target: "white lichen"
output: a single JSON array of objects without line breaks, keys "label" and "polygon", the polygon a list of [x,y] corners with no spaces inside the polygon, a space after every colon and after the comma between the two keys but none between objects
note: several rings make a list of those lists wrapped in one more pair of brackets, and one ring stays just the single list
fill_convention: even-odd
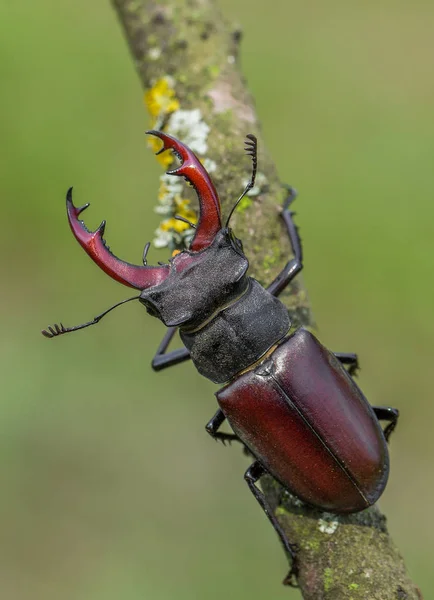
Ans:
[{"label": "white lichen", "polygon": [[207,172],[211,174],[217,170],[217,163],[211,159],[209,158],[204,158],[202,162],[203,165]]},{"label": "white lichen", "polygon": [[157,60],[160,58],[161,54],[161,49],[158,47],[153,47],[149,49],[148,54],[148,58],[152,60]]},{"label": "white lichen", "polygon": [[329,517],[324,515],[324,518],[318,520],[318,527],[321,532],[330,535],[334,533],[337,529],[339,525],[339,521],[337,520],[336,516],[331,516]]},{"label": "white lichen", "polygon": [[[163,128],[165,132],[177,138],[201,157],[206,153],[208,148],[207,139],[210,129],[203,119],[200,109],[186,110],[180,109],[174,90],[172,78],[164,77],[157,82],[147,93],[145,100],[152,116],[155,128]],[[174,250],[188,246],[195,234],[195,230],[190,224],[196,224],[198,219],[196,212],[191,208],[190,200],[181,196],[184,189],[181,179],[165,174],[160,177],[160,185],[157,205],[154,210],[164,218],[155,233],[154,244],[157,248],[170,247]],[[173,159],[173,153],[163,153],[157,157],[166,168],[170,165]],[[212,159],[203,158],[203,163],[208,172],[216,171],[217,165]],[[155,140],[151,139],[151,144],[157,152]],[[182,216],[182,221],[176,218]]]},{"label": "white lichen", "polygon": [[[178,178],[167,174],[160,175],[160,185],[158,197],[158,205],[154,208],[155,212],[164,217],[155,233],[154,244],[157,248],[170,247],[173,249],[188,246],[194,234],[194,229],[188,223],[197,223],[197,217],[196,213],[190,206],[190,200],[181,196],[183,189],[182,181]],[[177,219],[177,216],[183,217],[184,221]]]},{"label": "white lichen", "polygon": [[168,231],[164,231],[157,227],[154,234],[153,245],[158,249],[168,247],[173,237],[172,233]]},{"label": "white lichen", "polygon": [[168,247],[172,249],[178,247],[188,247],[193,239],[195,232],[195,230],[191,228],[186,229],[180,232],[173,229],[169,230],[164,230],[160,227],[155,230],[153,242],[155,248],[159,249]]},{"label": "white lichen", "polygon": [[180,109],[173,113],[170,118],[167,125],[167,131],[182,141],[186,145],[190,147],[195,152],[204,155],[208,148],[207,143],[207,139],[210,129],[208,125],[203,121],[200,109],[184,110]]}]

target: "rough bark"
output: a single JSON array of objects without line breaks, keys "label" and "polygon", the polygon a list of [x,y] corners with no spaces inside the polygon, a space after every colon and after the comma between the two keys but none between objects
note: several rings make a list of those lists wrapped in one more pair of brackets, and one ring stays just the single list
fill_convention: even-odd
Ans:
[{"label": "rough bark", "polygon": [[[278,179],[275,166],[263,143],[253,101],[239,67],[238,57],[241,34],[239,28],[227,23],[212,0],[112,0],[117,12],[145,91],[149,91],[160,79],[170,76],[175,95],[178,108],[185,110],[200,109],[201,118],[210,128],[206,153],[219,167],[212,175],[222,202],[223,214],[227,214],[240,192],[241,182],[247,180],[250,174],[250,164],[244,154],[242,142],[246,133],[254,133],[258,138],[261,181],[259,194],[235,214],[231,224],[244,242],[251,266],[251,274],[264,283],[271,281],[290,255],[289,243],[277,217],[285,193]],[[374,507],[355,515],[345,517],[322,513],[306,506],[286,492],[268,475],[260,483],[289,539],[299,547],[299,573],[298,582],[303,598],[311,600],[342,600],[346,599],[411,600],[423,598],[420,591],[409,578],[402,558],[387,532],[385,517]],[[314,324],[301,278],[297,277],[295,282],[281,297],[287,306],[295,325],[313,328]]]}]

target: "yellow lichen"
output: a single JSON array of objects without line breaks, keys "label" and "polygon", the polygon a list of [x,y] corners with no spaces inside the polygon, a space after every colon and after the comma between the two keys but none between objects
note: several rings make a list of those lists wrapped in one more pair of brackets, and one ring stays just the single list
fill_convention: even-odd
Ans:
[{"label": "yellow lichen", "polygon": [[170,84],[170,79],[163,77],[156,82],[153,87],[146,91],[144,97],[145,104],[150,112],[151,117],[155,120],[163,115],[167,115],[179,109],[180,104],[175,95],[175,91]]},{"label": "yellow lichen", "polygon": [[[169,152],[165,152],[156,156],[159,163],[166,169],[170,166],[173,160],[173,155]],[[156,154],[160,150],[161,146],[161,140],[156,137],[152,136],[148,138],[148,143],[152,150]]]},{"label": "yellow lichen", "polygon": [[[179,198],[175,198],[175,215],[181,217],[194,224],[197,222],[197,218],[196,214],[189,206],[189,200]],[[173,231],[180,233],[190,228],[189,223],[179,220],[173,217],[161,221],[160,228],[163,231]]]},{"label": "yellow lichen", "polygon": [[[165,117],[179,109],[180,105],[179,101],[176,97],[171,78],[167,77],[163,77],[158,80],[150,89],[145,92],[144,97],[144,102],[151,116],[151,127],[159,129]],[[171,153],[165,152],[157,156],[158,161],[166,170],[172,162],[173,158]],[[156,154],[161,147],[161,141],[155,137],[149,138],[149,145]]]},{"label": "yellow lichen", "polygon": [[158,194],[158,199],[161,203],[164,200],[168,193],[168,189],[166,183],[165,185],[164,181],[161,181],[160,184]]},{"label": "yellow lichen", "polygon": [[180,233],[184,231],[189,228],[188,224],[182,221],[176,219],[174,217],[164,220],[160,224],[160,229],[163,231],[168,231],[170,230],[175,232]]},{"label": "yellow lichen", "polygon": [[190,208],[190,202],[188,199],[184,199],[177,197],[175,198],[176,214],[189,221],[191,223],[196,224],[198,219],[195,211]]}]

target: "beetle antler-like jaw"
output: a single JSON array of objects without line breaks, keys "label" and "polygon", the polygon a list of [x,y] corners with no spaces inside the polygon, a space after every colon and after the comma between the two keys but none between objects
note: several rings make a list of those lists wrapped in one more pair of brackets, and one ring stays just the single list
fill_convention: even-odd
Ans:
[{"label": "beetle antler-like jaw", "polygon": [[81,207],[75,207],[72,200],[72,187],[67,191],[66,204],[68,220],[72,231],[77,240],[86,252],[102,270],[114,279],[127,286],[142,290],[161,283],[169,274],[169,266],[167,265],[157,267],[139,266],[133,265],[118,258],[109,250],[103,238],[106,223],[104,220],[94,232],[89,231],[84,224],[78,217],[89,205],[88,203]]},{"label": "beetle antler-like jaw", "polygon": [[221,221],[221,212],[219,199],[213,183],[208,173],[192,150],[173,137],[160,131],[154,130],[145,132],[161,139],[163,143],[163,147],[156,153],[158,154],[169,149],[173,150],[181,162],[181,165],[174,169],[167,172],[168,174],[178,176],[184,176],[194,187],[198,195],[200,211],[199,222],[197,226],[195,235],[190,246],[190,250],[195,251],[201,250],[209,246],[222,226]]}]

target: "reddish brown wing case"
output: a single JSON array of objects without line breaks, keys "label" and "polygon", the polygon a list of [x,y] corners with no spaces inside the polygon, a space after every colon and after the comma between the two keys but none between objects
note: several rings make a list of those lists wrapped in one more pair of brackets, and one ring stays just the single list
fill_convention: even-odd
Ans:
[{"label": "reddish brown wing case", "polygon": [[378,420],[363,394],[336,358],[308,331],[300,329],[277,347],[272,356],[254,370],[247,372],[216,393],[217,399],[233,430],[269,472],[292,492],[308,503],[323,509],[342,513],[359,511],[374,503],[379,498],[387,483],[389,464],[387,445]]}]

